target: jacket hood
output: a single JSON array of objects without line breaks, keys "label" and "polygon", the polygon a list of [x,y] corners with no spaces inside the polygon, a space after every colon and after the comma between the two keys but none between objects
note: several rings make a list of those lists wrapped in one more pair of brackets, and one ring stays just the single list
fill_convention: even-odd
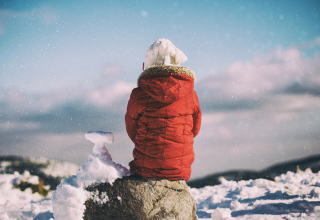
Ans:
[{"label": "jacket hood", "polygon": [[151,67],[142,72],[138,79],[138,86],[143,89],[146,93],[158,101],[165,103],[172,103],[184,97],[193,91],[195,75],[193,71],[186,67],[174,66],[155,66]]}]

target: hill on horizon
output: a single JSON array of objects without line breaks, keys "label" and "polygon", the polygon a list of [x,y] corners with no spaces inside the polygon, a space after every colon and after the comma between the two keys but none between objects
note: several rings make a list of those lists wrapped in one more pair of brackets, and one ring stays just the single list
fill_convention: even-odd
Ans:
[{"label": "hill on horizon", "polygon": [[320,154],[318,155],[314,155],[298,159],[283,162],[272,165],[266,168],[259,171],[253,170],[233,170],[222,172],[216,173],[200,178],[188,181],[187,183],[189,187],[197,188],[201,188],[207,186],[212,186],[217,185],[221,183],[221,178],[228,180],[239,181],[244,180],[248,180],[252,179],[253,180],[261,178],[275,181],[274,180],[275,177],[288,172],[288,171],[295,172],[299,171],[303,171],[310,168],[313,173],[316,173],[320,171]]},{"label": "hill on horizon", "polygon": [[[39,158],[25,157],[13,155],[0,155],[0,174],[13,174],[15,171],[21,174],[27,171],[32,175],[36,175],[43,180],[45,185],[50,185],[50,190],[55,190],[56,187],[60,182],[62,178],[66,178],[76,174],[80,166],[68,162],[64,162],[43,158]],[[238,181],[243,180],[257,179],[261,178],[275,181],[274,180],[275,177],[288,172],[288,171],[295,172],[299,169],[304,171],[309,167],[314,174],[320,171],[320,154],[307,157],[278,163],[259,171],[253,170],[233,170],[216,173],[200,178],[188,181],[187,183],[189,187],[196,188],[201,188],[207,186],[213,186],[221,183],[221,178],[228,180]]]},{"label": "hill on horizon", "polygon": [[43,180],[45,185],[50,185],[50,190],[55,190],[57,186],[61,182],[62,178],[67,178],[72,175],[76,174],[80,166],[72,163],[66,162],[62,162],[50,159],[45,158],[41,158],[25,157],[14,155],[0,155],[0,174],[12,174],[15,172],[22,174],[27,171],[32,175],[38,176],[39,178]]}]

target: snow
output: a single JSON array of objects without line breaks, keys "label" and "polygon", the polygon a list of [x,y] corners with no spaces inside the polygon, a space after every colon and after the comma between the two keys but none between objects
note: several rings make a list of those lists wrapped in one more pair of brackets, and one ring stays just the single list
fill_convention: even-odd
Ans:
[{"label": "snow", "polygon": [[101,193],[97,190],[91,194],[91,197],[95,203],[102,204],[107,203],[105,202],[109,201],[109,199],[106,192],[103,192]]},{"label": "snow", "polygon": [[85,207],[84,202],[92,196],[92,195],[84,189],[90,185],[97,182],[108,182],[111,184],[118,178],[130,174],[126,168],[119,164],[113,162],[111,157],[105,145],[113,143],[114,138],[112,133],[99,131],[100,132],[87,132],[85,135],[86,139],[91,141],[95,144],[92,152],[89,156],[88,160],[84,163],[76,174],[67,179],[63,179],[61,183],[53,194],[52,199],[53,211],[55,219],[60,220],[77,220],[82,218]]},{"label": "snow", "polygon": [[212,220],[225,220],[232,219],[231,214],[231,213],[230,209],[216,208],[218,209],[215,209],[213,213],[211,215]]},{"label": "snow", "polygon": [[22,159],[18,157],[14,160],[6,161],[1,161],[0,164],[0,172],[6,172],[6,170],[9,170],[16,166],[23,166],[27,164],[29,167],[31,164],[36,166],[39,171],[43,172],[45,175],[55,177],[68,177],[74,174],[78,171],[80,166],[77,165],[72,163],[66,162],[62,162],[46,158],[40,157],[31,157],[26,159]]},{"label": "snow", "polygon": [[223,220],[230,219],[265,219],[269,220],[278,219],[320,219],[320,172],[314,174],[309,168],[304,172],[300,171],[296,173],[289,172],[275,178],[275,182],[270,180],[262,179],[235,182],[222,179],[222,184],[215,186],[208,186],[201,189],[190,188],[190,192],[197,204],[197,214],[199,218]]},{"label": "snow", "polygon": [[0,220],[11,220],[15,219],[19,220],[34,219],[53,219],[51,199],[50,198],[51,194],[50,193],[47,199],[43,197],[37,193],[32,194],[31,188],[28,188],[24,191],[14,188],[14,185],[22,181],[37,183],[38,177],[30,175],[30,173],[26,171],[22,175],[17,172],[13,174],[0,174]]},{"label": "snow", "polygon": [[46,175],[56,177],[60,176],[61,177],[66,177],[70,176],[78,171],[79,167],[78,165],[72,163],[64,162],[57,161],[45,158],[30,158],[31,162],[37,164],[43,164],[47,165],[42,168],[39,169],[46,174]]},{"label": "snow", "polygon": [[[302,219],[306,220],[313,219],[320,219],[320,172],[313,174],[309,168],[306,171],[288,172],[275,178],[276,182],[264,179],[260,179],[244,181],[229,181],[221,179],[221,185],[211,186],[207,186],[200,189],[190,188],[190,192],[194,199],[197,205],[197,215],[199,219],[214,220],[240,220],[244,219],[257,220],[263,219],[267,220],[282,219]],[[16,172],[13,174],[0,174],[0,219],[3,220],[15,219],[19,220],[32,219],[40,219],[44,220],[55,219],[74,219],[78,220],[82,219],[84,208],[84,203],[89,197],[98,203],[103,204],[109,200],[107,193],[92,192],[90,193],[85,190],[85,187],[95,182],[107,182],[112,183],[117,178],[129,174],[128,170],[122,166],[113,162],[111,157],[106,148],[106,144],[111,144],[113,141],[113,134],[105,132],[92,132],[86,134],[86,138],[95,143],[93,150],[88,159],[81,167],[76,175],[63,180],[54,192],[49,192],[48,196],[44,197],[36,193],[32,193],[30,187],[23,191],[19,190],[15,186],[22,181],[34,184],[39,184],[39,177],[31,175],[27,171],[22,174]]]},{"label": "snow", "polygon": [[144,68],[146,69],[152,66],[167,65],[174,65],[179,66],[181,62],[182,63],[188,60],[185,54],[173,45],[171,41],[163,38],[164,39],[159,39],[152,44],[149,48],[145,56],[144,63]]}]

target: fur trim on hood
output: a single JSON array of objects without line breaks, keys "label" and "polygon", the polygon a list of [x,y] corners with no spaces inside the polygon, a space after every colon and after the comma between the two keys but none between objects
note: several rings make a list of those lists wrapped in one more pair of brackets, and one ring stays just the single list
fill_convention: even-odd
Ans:
[{"label": "fur trim on hood", "polygon": [[138,78],[137,83],[139,86],[139,80],[144,76],[150,74],[161,74],[170,73],[183,74],[192,78],[195,80],[195,73],[187,67],[179,66],[168,66],[163,65],[159,66],[152,66],[142,72]]}]

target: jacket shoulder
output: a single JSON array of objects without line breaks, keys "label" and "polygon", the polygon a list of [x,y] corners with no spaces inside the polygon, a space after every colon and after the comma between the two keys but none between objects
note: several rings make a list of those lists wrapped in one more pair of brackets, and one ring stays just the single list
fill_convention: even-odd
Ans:
[{"label": "jacket shoulder", "polygon": [[196,92],[194,91],[196,90],[192,90],[191,94],[192,96],[193,101],[195,109],[195,112],[199,112],[200,111],[201,113],[201,110],[198,97]]},{"label": "jacket shoulder", "polygon": [[139,87],[137,87],[133,89],[131,93],[131,96],[138,95],[136,94],[140,93],[144,91]]},{"label": "jacket shoulder", "polygon": [[190,94],[192,95],[192,97],[198,101],[198,97],[196,91],[193,89]]}]

